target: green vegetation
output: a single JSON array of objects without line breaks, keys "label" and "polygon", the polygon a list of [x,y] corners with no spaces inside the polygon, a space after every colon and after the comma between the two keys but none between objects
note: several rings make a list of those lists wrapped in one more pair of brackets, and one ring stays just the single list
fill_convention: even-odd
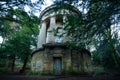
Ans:
[{"label": "green vegetation", "polygon": [[[92,58],[94,62],[93,63],[97,65],[101,65],[109,69],[113,68],[114,69],[119,69],[120,65],[120,52],[118,48],[120,43],[120,38],[118,33],[119,31],[119,26],[118,24],[120,23],[119,18],[119,13],[120,1],[118,0],[114,1],[110,0],[96,0],[98,1],[92,0],[81,0],[82,2],[77,1],[79,0],[72,1],[70,0],[70,2],[68,1],[72,5],[83,8],[80,14],[73,16],[75,15],[71,13],[68,16],[67,22],[64,23],[65,27],[65,29],[68,33],[67,35],[72,37],[71,41],[69,45],[72,49],[73,48],[76,46],[80,48],[85,48],[89,49],[89,50],[93,48],[95,49],[93,53],[92,54]],[[60,1],[61,5],[66,2],[64,1]],[[59,3],[57,2],[56,2],[57,4]],[[86,12],[84,11],[87,10]],[[71,25],[73,26],[68,26]],[[75,3],[77,4],[74,4]],[[63,6],[62,7],[63,9]]]},{"label": "green vegetation", "polygon": [[11,72],[12,71],[8,68],[0,68],[0,73],[4,73],[7,74]]},{"label": "green vegetation", "polygon": [[0,30],[0,35],[2,36],[3,40],[3,41],[0,46],[0,50],[1,54],[0,53],[1,66],[8,68],[11,67],[11,71],[14,71],[16,67],[15,61],[16,62],[18,62],[22,64],[21,70],[20,71],[21,73],[25,72],[26,67],[28,62],[30,61],[31,57],[31,53],[36,47],[36,43],[38,42],[36,42],[38,31],[38,27],[37,27],[39,23],[39,21],[37,17],[31,14],[30,16],[27,12],[23,11],[25,10],[17,9],[13,9],[13,7],[12,7],[8,10],[8,14],[4,15],[1,16],[1,20],[0,21],[2,20]]}]

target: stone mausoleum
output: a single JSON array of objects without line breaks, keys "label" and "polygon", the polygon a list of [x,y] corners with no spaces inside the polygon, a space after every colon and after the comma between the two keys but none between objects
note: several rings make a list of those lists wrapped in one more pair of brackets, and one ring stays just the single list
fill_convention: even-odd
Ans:
[{"label": "stone mausoleum", "polygon": [[[34,72],[38,72],[42,74],[43,73],[50,74],[48,73],[57,74],[68,73],[68,74],[72,72],[78,72],[78,73],[82,71],[89,71],[90,61],[90,52],[88,50],[84,49],[79,52],[78,51],[69,49],[69,47],[67,47],[65,43],[68,41],[69,41],[69,37],[66,36],[66,34],[63,34],[63,36],[57,36],[63,33],[67,33],[63,30],[64,26],[63,24],[66,20],[66,15],[70,15],[68,14],[71,13],[76,15],[76,14],[80,13],[78,9],[72,6],[70,6],[74,8],[71,10],[65,7],[61,9],[61,8],[54,12],[53,9],[56,8],[56,4],[52,5],[43,10],[40,15],[40,19],[41,23],[39,29],[40,30],[39,32],[38,39],[37,50],[33,52],[31,66],[32,71]],[[58,31],[57,35],[55,35],[54,30],[58,30]],[[69,4],[65,4],[63,5],[67,5]],[[82,54],[77,54],[80,53]]]}]

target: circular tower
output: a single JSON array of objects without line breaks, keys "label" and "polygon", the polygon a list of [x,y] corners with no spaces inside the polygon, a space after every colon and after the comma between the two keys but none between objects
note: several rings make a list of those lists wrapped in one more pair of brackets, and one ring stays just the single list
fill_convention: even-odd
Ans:
[{"label": "circular tower", "polygon": [[79,10],[72,6],[68,4],[65,4],[61,6],[61,4],[57,4],[56,6],[55,4],[53,5],[48,7],[41,12],[40,17],[40,22],[41,24],[39,28],[40,32],[39,31],[38,39],[37,48],[42,48],[43,46],[43,44],[50,43],[54,44],[57,43],[66,43],[64,42],[68,41],[68,37],[66,36],[66,32],[62,29],[64,29],[64,25],[62,24],[66,23],[66,15],[73,14],[78,14],[80,13]]},{"label": "circular tower", "polygon": [[83,58],[83,56],[85,57],[84,59],[86,60],[82,61],[83,59],[77,51],[73,50],[73,51],[67,47],[66,46],[64,43],[67,41],[69,41],[69,37],[66,35],[66,31],[64,31],[64,24],[67,23],[67,17],[65,16],[72,14],[74,16],[80,14],[79,10],[72,6],[68,4],[55,4],[53,5],[48,7],[41,12],[40,17],[40,24],[41,22],[39,29],[40,31],[38,37],[37,50],[33,52],[32,60],[32,64],[31,67],[32,71],[37,72],[48,74],[50,73],[55,74],[68,73],[72,71],[72,72],[76,72],[83,71],[79,69],[84,69],[79,65],[85,64],[85,66],[88,62],[87,60],[86,62],[89,52],[86,50],[81,51],[86,54],[82,55]]}]

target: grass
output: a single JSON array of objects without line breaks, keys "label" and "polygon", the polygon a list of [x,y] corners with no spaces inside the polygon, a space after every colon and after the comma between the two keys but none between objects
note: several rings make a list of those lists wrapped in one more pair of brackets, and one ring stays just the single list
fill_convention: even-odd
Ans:
[{"label": "grass", "polygon": [[3,73],[10,73],[12,71],[8,68],[0,68],[0,72]]},{"label": "grass", "polygon": [[[114,73],[114,69],[112,72],[110,71],[111,69],[106,68],[102,66],[94,66],[93,69],[93,75],[98,75],[107,74],[108,75],[112,73],[113,71]],[[115,70],[115,72],[116,72],[116,71]]]}]

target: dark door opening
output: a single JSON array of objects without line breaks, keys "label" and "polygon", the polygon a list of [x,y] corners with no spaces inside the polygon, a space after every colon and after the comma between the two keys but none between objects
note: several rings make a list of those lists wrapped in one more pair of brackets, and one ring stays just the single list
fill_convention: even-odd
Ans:
[{"label": "dark door opening", "polygon": [[54,67],[53,69],[55,74],[59,74],[58,75],[62,73],[62,58],[60,57],[55,57],[53,58],[54,62],[53,66],[54,64],[53,68]]}]

